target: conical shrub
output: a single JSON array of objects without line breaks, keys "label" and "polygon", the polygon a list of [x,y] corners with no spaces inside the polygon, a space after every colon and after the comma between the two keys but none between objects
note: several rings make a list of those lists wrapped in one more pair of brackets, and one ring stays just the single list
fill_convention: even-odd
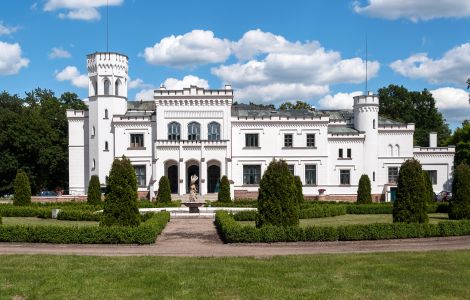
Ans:
[{"label": "conical shrub", "polygon": [[164,176],[162,176],[159,181],[158,193],[156,199],[157,203],[167,203],[171,202],[171,190],[170,183],[168,177]]},{"label": "conical shrub", "polygon": [[357,203],[360,204],[365,204],[372,203],[371,187],[371,183],[369,178],[367,174],[363,174],[360,178],[358,186],[357,195]]},{"label": "conical shrub", "polygon": [[230,184],[228,179],[227,176],[223,176],[220,181],[220,188],[218,194],[218,201],[221,202],[231,202],[230,191]]},{"label": "conical shrub", "polygon": [[470,168],[467,164],[463,163],[454,168],[454,173],[452,187],[452,197],[450,201],[449,214],[449,219],[470,219]]},{"label": "conical shrub", "polygon": [[15,178],[14,183],[14,193],[13,204],[15,205],[22,206],[31,204],[31,189],[29,180],[28,176],[23,170],[19,170]]},{"label": "conical shrub", "polygon": [[92,205],[96,205],[101,203],[101,187],[99,179],[100,178],[96,175],[92,175],[89,182],[87,197],[87,203]]}]

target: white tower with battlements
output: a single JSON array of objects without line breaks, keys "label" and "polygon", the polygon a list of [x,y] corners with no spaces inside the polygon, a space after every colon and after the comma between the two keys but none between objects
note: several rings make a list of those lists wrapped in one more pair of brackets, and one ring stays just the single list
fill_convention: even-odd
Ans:
[{"label": "white tower with battlements", "polygon": [[365,133],[365,137],[363,149],[363,174],[368,175],[371,182],[372,193],[378,193],[377,188],[376,179],[378,163],[379,144],[378,125],[379,99],[378,95],[373,95],[372,93],[368,93],[368,95],[355,96],[353,105],[354,119],[354,128]]},{"label": "white tower with battlements", "polygon": [[[90,175],[98,175],[102,185],[106,184],[106,177],[109,173],[114,157],[114,134],[112,128],[112,119],[114,115],[120,115],[125,114],[127,107],[128,60],[128,56],[112,52],[96,52],[87,56],[87,66],[89,81],[89,120],[88,124],[89,138],[89,171]],[[88,182],[84,183],[87,187]]]}]

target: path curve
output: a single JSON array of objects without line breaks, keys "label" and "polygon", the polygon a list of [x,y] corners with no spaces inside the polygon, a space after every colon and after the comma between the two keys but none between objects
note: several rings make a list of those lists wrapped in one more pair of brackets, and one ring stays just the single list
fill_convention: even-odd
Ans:
[{"label": "path curve", "polygon": [[219,238],[212,220],[204,219],[172,219],[154,245],[96,245],[13,243],[0,243],[0,254],[34,254],[112,256],[195,256],[199,257],[222,256],[250,256],[261,257],[283,255],[317,254],[324,253],[359,253],[382,252],[418,251],[447,250],[460,250],[465,249],[470,250],[470,236],[388,240],[372,241],[307,242],[283,243],[266,244],[262,243],[250,244],[223,244]]}]

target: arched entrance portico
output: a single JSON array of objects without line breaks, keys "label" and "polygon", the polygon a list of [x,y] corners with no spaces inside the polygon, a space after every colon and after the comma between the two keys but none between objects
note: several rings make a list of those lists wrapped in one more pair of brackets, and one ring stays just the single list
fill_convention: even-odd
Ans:
[{"label": "arched entrance portico", "polygon": [[219,192],[219,188],[221,173],[221,169],[218,161],[212,161],[208,163],[207,174],[207,193],[217,193]]},{"label": "arched entrance portico", "polygon": [[179,181],[178,166],[176,161],[167,161],[165,165],[165,171],[170,183],[170,189],[172,194],[178,194],[178,185]]}]

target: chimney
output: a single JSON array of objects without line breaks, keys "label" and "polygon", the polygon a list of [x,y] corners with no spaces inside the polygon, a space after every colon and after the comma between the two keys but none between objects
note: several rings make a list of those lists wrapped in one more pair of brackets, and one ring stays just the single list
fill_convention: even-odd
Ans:
[{"label": "chimney", "polygon": [[430,132],[429,135],[429,147],[437,147],[437,133],[435,132]]}]

